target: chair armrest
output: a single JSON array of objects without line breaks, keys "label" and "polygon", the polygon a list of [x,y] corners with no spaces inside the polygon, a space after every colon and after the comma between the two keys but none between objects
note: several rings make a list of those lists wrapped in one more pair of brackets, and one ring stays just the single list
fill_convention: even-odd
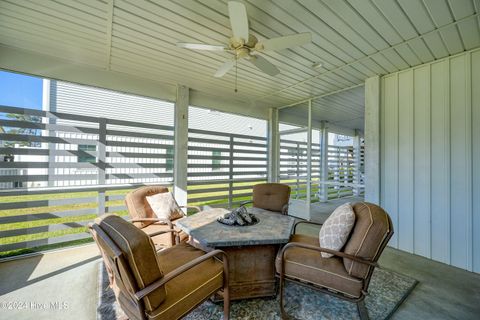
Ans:
[{"label": "chair armrest", "polygon": [[184,206],[180,206],[180,208],[193,209],[197,210],[197,212],[200,212],[201,210],[201,208],[197,206],[190,206],[186,205]]},{"label": "chair armrest", "polygon": [[282,267],[283,269],[283,265],[284,257],[285,253],[289,248],[298,247],[319,252],[324,252],[332,254],[343,258],[347,258],[357,262],[365,264],[370,266],[377,267],[378,263],[355,256],[334,250],[329,249],[315,246],[307,244],[296,242],[290,242],[282,248],[281,254]]},{"label": "chair armrest", "polygon": [[173,229],[173,225],[171,221],[167,219],[153,218],[133,218],[135,219],[131,219],[128,221],[132,223],[137,222],[160,222],[168,225],[169,227],[169,228]]},{"label": "chair armrest", "polygon": [[222,255],[222,259],[224,271],[226,274],[226,286],[228,286],[228,258],[225,252],[221,250],[214,250],[209,252],[204,255],[193,260],[173,270],[165,275],[160,279],[154,282],[143,289],[135,293],[134,296],[137,301],[141,300],[144,297],[173,279],[178,276],[197,265],[215,256]]},{"label": "chair armrest", "polygon": [[167,233],[174,233],[175,235],[175,245],[180,243],[180,239],[179,232],[177,230],[171,229],[169,230],[164,230],[155,232],[148,234],[149,237],[153,237],[159,235]]},{"label": "chair armrest", "polygon": [[297,225],[302,223],[316,225],[321,225],[319,226],[323,225],[322,223],[318,223],[309,221],[302,220],[300,221],[295,222],[293,230],[293,234],[296,234],[296,231]]}]

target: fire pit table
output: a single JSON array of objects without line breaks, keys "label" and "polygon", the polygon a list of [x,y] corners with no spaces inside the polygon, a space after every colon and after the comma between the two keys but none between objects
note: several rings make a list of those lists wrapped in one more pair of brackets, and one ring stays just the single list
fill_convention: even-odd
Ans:
[{"label": "fire pit table", "polygon": [[295,219],[288,216],[266,211],[254,214],[260,221],[254,225],[246,226],[227,226],[218,222],[217,218],[230,211],[224,209],[209,209],[181,219],[177,221],[177,226],[189,235],[194,244],[205,250],[221,249],[227,253],[229,259],[230,279],[230,291],[231,299],[240,299],[271,296],[276,295],[275,266],[275,257],[280,246],[287,243],[291,234]]}]

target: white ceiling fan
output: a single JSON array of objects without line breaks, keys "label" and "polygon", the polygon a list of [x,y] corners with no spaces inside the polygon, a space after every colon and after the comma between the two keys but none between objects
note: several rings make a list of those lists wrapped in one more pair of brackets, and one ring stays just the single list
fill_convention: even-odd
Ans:
[{"label": "white ceiling fan", "polygon": [[230,38],[227,46],[178,42],[177,46],[183,48],[197,50],[222,51],[228,51],[234,53],[234,58],[224,63],[213,76],[217,77],[221,77],[234,67],[237,60],[246,59],[262,71],[270,76],[274,76],[280,73],[278,68],[263,57],[257,54],[266,51],[280,50],[303,45],[311,42],[311,35],[309,32],[274,38],[259,42],[255,36],[249,33],[249,28],[246,8],[243,3],[235,1],[228,1],[228,10],[233,36]]}]

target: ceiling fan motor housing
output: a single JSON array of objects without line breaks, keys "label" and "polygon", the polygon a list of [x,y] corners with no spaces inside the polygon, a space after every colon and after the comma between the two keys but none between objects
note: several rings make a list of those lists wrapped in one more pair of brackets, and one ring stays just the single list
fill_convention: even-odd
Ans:
[{"label": "ceiling fan motor housing", "polygon": [[238,59],[247,57],[250,55],[250,51],[255,49],[257,42],[258,44],[258,39],[253,35],[250,34],[247,42],[240,38],[232,37],[230,39],[229,47],[233,50],[235,51],[236,56]]}]

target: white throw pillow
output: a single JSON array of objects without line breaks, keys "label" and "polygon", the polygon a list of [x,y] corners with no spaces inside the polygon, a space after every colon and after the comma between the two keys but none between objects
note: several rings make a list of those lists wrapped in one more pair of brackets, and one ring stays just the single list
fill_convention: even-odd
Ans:
[{"label": "white throw pillow", "polygon": [[183,217],[183,213],[178,205],[171,192],[163,192],[165,193],[160,193],[150,196],[146,196],[146,199],[156,216],[161,219],[168,220],[172,220]]},{"label": "white throw pillow", "polygon": [[[350,203],[345,203],[335,209],[333,213],[329,216],[322,226],[319,233],[319,239],[320,247],[338,251],[344,246],[355,223],[355,214]],[[329,258],[335,255],[321,251],[322,258]]]}]

